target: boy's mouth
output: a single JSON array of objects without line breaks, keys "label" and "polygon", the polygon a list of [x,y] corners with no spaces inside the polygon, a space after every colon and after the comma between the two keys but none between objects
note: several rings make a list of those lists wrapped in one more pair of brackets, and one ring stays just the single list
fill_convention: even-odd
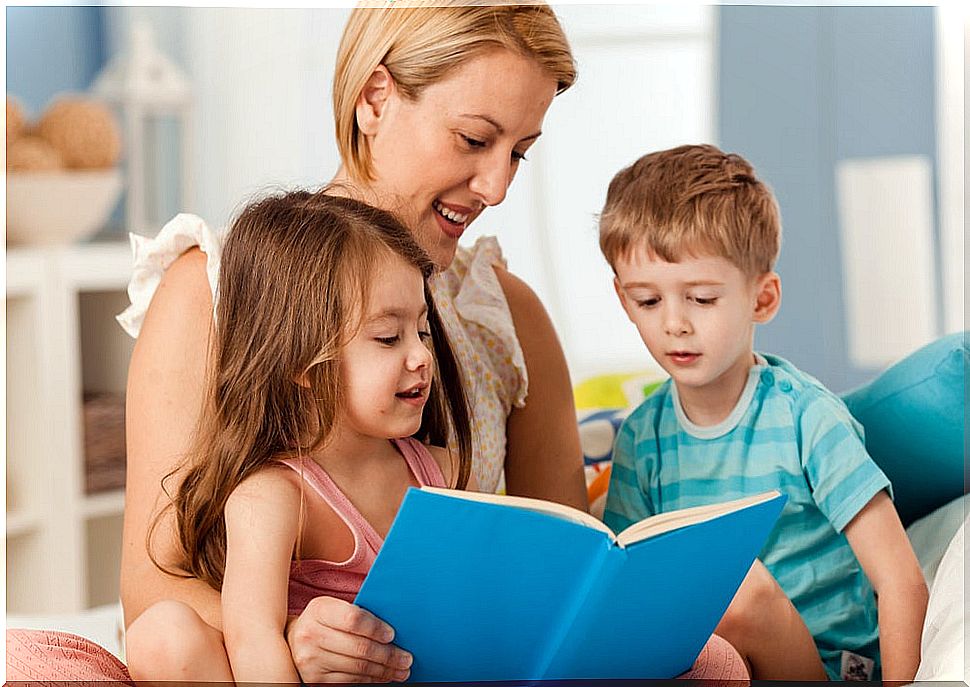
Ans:
[{"label": "boy's mouth", "polygon": [[700,353],[685,351],[670,351],[667,355],[670,360],[676,364],[683,365],[691,364],[701,357]]}]

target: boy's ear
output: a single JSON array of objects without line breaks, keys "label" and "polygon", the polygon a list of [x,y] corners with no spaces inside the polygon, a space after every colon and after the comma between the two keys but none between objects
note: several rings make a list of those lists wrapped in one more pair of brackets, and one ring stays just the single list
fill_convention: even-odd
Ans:
[{"label": "boy's ear", "polygon": [[629,300],[617,276],[613,278],[613,283],[615,291],[625,312],[630,320],[635,323],[631,314]]},{"label": "boy's ear", "polygon": [[361,132],[366,135],[376,135],[382,117],[386,110],[390,98],[396,87],[394,80],[385,66],[381,63],[374,71],[365,83],[358,97],[356,105],[356,119]]},{"label": "boy's ear", "polygon": [[774,272],[767,272],[757,279],[755,292],[756,296],[753,318],[754,323],[763,324],[769,322],[776,314],[780,307],[781,299],[781,284],[779,275]]}]

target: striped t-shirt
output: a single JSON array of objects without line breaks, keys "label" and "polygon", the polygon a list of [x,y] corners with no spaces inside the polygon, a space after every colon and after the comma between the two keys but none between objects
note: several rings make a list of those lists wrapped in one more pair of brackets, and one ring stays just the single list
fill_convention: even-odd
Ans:
[{"label": "striped t-shirt", "polygon": [[815,639],[830,678],[839,679],[843,650],[874,659],[877,668],[871,679],[879,679],[878,625],[874,593],[842,530],[881,489],[891,490],[889,481],[865,451],[862,429],[839,398],[782,358],[759,354],[736,407],[722,423],[711,427],[696,426],[685,416],[674,386],[669,380],[626,418],[618,433],[604,520],[615,532],[656,513],[746,497],[776,488],[789,497],[780,519],[759,557],[795,605]]}]

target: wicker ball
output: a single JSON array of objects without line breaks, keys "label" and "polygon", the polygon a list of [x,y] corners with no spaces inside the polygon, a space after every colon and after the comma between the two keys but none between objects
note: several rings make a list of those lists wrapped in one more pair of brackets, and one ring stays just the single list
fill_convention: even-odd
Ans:
[{"label": "wicker ball", "polygon": [[121,150],[121,136],[114,115],[106,106],[93,100],[77,97],[65,97],[54,102],[44,113],[38,123],[38,133],[60,152],[67,167],[87,169],[112,167],[118,161]]},{"label": "wicker ball", "polygon": [[44,139],[34,136],[21,136],[7,143],[6,167],[7,171],[21,171],[25,172],[58,170],[64,167],[62,156],[59,151]]},{"label": "wicker ball", "polygon": [[23,133],[26,118],[22,107],[18,101],[10,96],[6,97],[6,141],[8,148],[11,142]]}]

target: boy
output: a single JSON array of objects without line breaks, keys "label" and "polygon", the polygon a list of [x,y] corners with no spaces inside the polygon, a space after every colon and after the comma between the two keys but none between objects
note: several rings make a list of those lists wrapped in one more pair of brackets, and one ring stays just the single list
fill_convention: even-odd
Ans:
[{"label": "boy", "polygon": [[865,451],[861,428],[837,397],[782,358],[753,352],[754,325],[770,322],[780,306],[780,278],[773,270],[780,243],[780,217],[773,196],[745,160],[709,145],[685,146],[647,155],[613,177],[600,222],[600,247],[615,273],[614,284],[622,305],[653,357],[672,377],[628,417],[618,433],[604,521],[616,531],[653,513],[728,500],[777,488],[790,498],[776,528],[759,557],[796,607],[812,634],[830,679],[912,680],[918,667],[920,634],[928,595],[922,574],[890,498],[891,484]]}]

